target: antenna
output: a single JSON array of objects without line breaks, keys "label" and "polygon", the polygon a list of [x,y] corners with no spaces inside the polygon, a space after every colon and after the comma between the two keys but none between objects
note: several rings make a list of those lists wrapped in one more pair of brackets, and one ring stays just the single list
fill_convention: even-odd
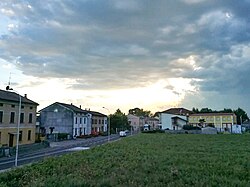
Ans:
[{"label": "antenna", "polygon": [[11,82],[10,83],[11,79],[11,73],[10,71],[9,79],[8,86],[10,86]]}]

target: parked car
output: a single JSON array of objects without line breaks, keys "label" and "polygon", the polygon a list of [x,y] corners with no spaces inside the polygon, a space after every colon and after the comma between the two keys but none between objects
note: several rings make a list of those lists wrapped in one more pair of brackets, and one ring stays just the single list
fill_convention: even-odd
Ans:
[{"label": "parked car", "polygon": [[129,134],[129,130],[127,130],[123,131],[126,133],[127,136]]},{"label": "parked car", "polygon": [[121,136],[119,137],[126,137],[126,132],[124,131],[120,131],[119,135]]}]

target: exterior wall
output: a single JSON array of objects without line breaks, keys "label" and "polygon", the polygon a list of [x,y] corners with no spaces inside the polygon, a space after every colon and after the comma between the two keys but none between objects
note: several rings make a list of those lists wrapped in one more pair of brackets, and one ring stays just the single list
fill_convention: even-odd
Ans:
[{"label": "exterior wall", "polygon": [[74,119],[74,115],[72,111],[62,106],[57,104],[52,104],[54,105],[51,105],[41,111],[40,116],[41,120],[40,125],[41,128],[45,128],[46,132],[46,134],[50,134],[52,132],[51,131],[50,127],[54,128],[53,131],[53,132],[62,133],[67,133],[71,135],[73,138],[73,129]]},{"label": "exterior wall", "polygon": [[214,125],[217,130],[222,132],[225,131],[226,127],[230,132],[232,128],[233,123],[234,124],[236,124],[236,115],[234,114],[213,113],[206,113],[208,114],[201,113],[203,114],[194,114],[189,116],[189,124],[193,125],[198,126],[200,122],[198,121],[201,119],[205,119],[204,126],[210,125]]},{"label": "exterior wall", "polygon": [[140,117],[130,114],[126,116],[128,117],[127,118],[129,123],[132,127],[134,131],[135,131],[139,130],[141,126],[145,125],[143,124],[144,125],[140,124],[142,123],[140,119]]},{"label": "exterior wall", "polygon": [[152,129],[157,129],[158,128],[159,120],[155,118],[153,118],[147,117],[149,118],[145,118],[145,123],[151,126],[149,127]]},{"label": "exterior wall", "polygon": [[74,125],[72,134],[76,137],[76,136],[87,135],[91,134],[91,115],[87,115],[78,113],[79,114],[74,114]]},{"label": "exterior wall", "polygon": [[[17,128],[19,115],[19,103],[15,102],[9,102],[1,100],[0,99],[1,106],[0,104],[0,109],[3,113],[2,123],[1,121],[0,124],[0,146],[3,145],[12,146],[16,146]],[[36,142],[35,141],[36,117],[36,114],[37,106],[32,104],[21,103],[21,113],[23,116],[23,122],[20,122],[19,130],[21,130],[18,132],[22,132],[21,137],[23,138],[19,142],[20,145],[28,144]],[[14,112],[14,121],[12,124],[10,121],[11,116],[11,112]],[[30,136],[28,140],[28,137],[28,136],[30,130]],[[31,115],[31,119],[29,119],[30,117],[29,116]],[[10,140],[12,139],[13,141]]]},{"label": "exterior wall", "polygon": [[107,131],[107,117],[101,116],[92,115],[92,127],[91,131],[94,132],[103,132]]},{"label": "exterior wall", "polygon": [[162,127],[162,129],[166,130],[165,129],[173,130],[172,117],[177,117],[181,118],[185,120],[187,120],[187,117],[185,116],[180,115],[176,115],[164,113],[160,113],[159,118],[159,122]]},{"label": "exterior wall", "polygon": [[[183,126],[187,124],[187,121],[185,121],[181,119],[177,118],[178,119],[173,119],[172,117],[173,130],[180,130],[184,127]],[[176,121],[176,125],[175,123]]]}]

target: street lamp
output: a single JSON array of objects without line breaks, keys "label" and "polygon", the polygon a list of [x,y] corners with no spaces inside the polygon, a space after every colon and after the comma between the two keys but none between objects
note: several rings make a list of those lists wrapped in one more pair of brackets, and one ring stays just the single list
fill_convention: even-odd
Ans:
[{"label": "street lamp", "polygon": [[19,95],[19,103],[18,116],[17,129],[17,133],[16,148],[15,163],[15,167],[17,167],[18,163],[17,165],[18,157],[19,140],[20,123],[21,107],[21,95],[19,93],[8,86],[6,88],[7,92],[9,90],[13,91]]},{"label": "street lamp", "polygon": [[[109,109],[105,107],[102,108],[106,109],[109,113],[109,117],[108,118],[109,120],[108,124],[109,124],[107,127],[108,129],[107,128],[108,132],[108,141],[110,141],[110,136],[111,132],[110,134],[111,127],[110,120],[110,116],[111,114]],[[108,127],[109,126],[109,129]]]}]

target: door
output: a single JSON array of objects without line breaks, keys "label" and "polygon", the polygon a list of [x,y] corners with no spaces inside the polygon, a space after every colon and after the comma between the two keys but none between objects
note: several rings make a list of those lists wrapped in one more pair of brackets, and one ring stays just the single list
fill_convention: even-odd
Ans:
[{"label": "door", "polygon": [[13,136],[13,134],[9,134],[9,147],[13,147],[14,134]]}]

